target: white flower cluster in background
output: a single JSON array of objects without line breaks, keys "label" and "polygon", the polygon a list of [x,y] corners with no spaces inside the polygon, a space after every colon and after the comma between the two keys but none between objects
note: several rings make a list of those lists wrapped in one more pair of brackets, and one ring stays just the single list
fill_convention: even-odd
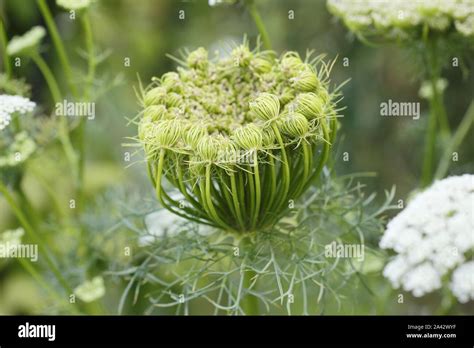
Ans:
[{"label": "white flower cluster in background", "polygon": [[37,146],[33,139],[29,136],[27,132],[23,131],[22,132],[16,133],[7,145],[6,148],[0,141],[0,169],[7,167],[14,167],[19,165],[26,161],[36,150]]},{"label": "white flower cluster in background", "polygon": [[414,296],[419,297],[442,287],[442,278],[452,270],[459,266],[453,273],[451,289],[460,302],[464,302],[469,298],[474,298],[474,288],[472,284],[472,271],[471,278],[463,276],[473,267],[463,268],[470,263],[465,263],[467,257],[472,254],[474,247],[474,175],[465,174],[461,176],[454,176],[436,182],[429,188],[422,192],[415,195],[404,210],[388,223],[387,228],[380,242],[380,247],[386,249],[393,249],[398,255],[385,266],[384,275],[398,289],[401,285],[404,290],[412,292]]},{"label": "white flower cluster in background", "polygon": [[364,34],[370,33],[393,39],[406,39],[414,35],[419,35],[424,28],[442,32],[448,31],[452,28],[465,37],[474,37],[474,1],[470,0],[354,0],[328,0],[328,8],[335,16],[340,17],[347,27],[354,32]]},{"label": "white flower cluster in background", "polygon": [[25,114],[33,111],[36,105],[35,103],[26,98],[20,96],[14,95],[0,95],[0,130],[2,130],[8,126],[11,121],[13,113]]},{"label": "white flower cluster in background", "polygon": [[[145,216],[145,224],[147,233],[140,236],[138,243],[142,247],[150,245],[166,237],[173,237],[186,230],[184,227],[189,224],[188,220],[174,214],[165,209],[162,209],[157,211],[150,213]],[[208,235],[212,233],[212,229],[210,227],[203,225],[196,225],[197,230],[196,232],[202,235]],[[172,193],[171,195],[174,199],[183,200],[182,196]]]},{"label": "white flower cluster in background", "polygon": [[464,264],[459,267],[453,272],[451,286],[451,290],[461,303],[465,303],[470,300],[474,300],[474,261],[471,261]]}]

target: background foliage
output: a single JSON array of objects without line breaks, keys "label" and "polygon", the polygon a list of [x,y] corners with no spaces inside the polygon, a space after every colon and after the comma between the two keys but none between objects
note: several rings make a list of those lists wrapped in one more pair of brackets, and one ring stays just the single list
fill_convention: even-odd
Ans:
[{"label": "background foliage", "polygon": [[[144,232],[143,215],[156,209],[152,191],[142,163],[138,160],[132,165],[124,160],[126,137],[135,135],[135,128],[127,126],[127,119],[133,118],[139,108],[131,86],[137,85],[137,72],[145,82],[174,68],[174,62],[165,56],[169,53],[176,56],[183,47],[192,49],[203,46],[213,50],[228,40],[240,41],[245,33],[254,41],[259,31],[242,5],[209,7],[207,1],[139,0],[98,0],[91,11],[93,31],[97,46],[106,56],[106,62],[97,67],[101,79],[96,84],[96,93],[103,94],[96,107],[96,119],[87,123],[85,191],[88,205],[82,218],[85,237],[79,241],[50,218],[52,202],[40,181],[61,193],[58,204],[66,207],[72,188],[68,179],[63,176],[65,164],[60,161],[62,154],[58,148],[49,148],[47,153],[39,154],[29,165],[25,182],[26,190],[52,233],[44,236],[52,247],[62,255],[61,270],[78,283],[96,274],[105,272],[107,293],[100,305],[94,306],[89,312],[126,313],[174,313],[174,309],[151,306],[148,298],[122,295],[131,291],[138,293],[137,281],[141,286],[141,291],[153,296],[170,285],[137,278],[129,289],[131,277],[125,270],[149,259],[158,253],[150,254],[137,246],[137,234]],[[352,188],[359,181],[364,183],[364,192],[378,192],[374,202],[380,206],[384,201],[384,191],[396,186],[394,201],[405,198],[419,182],[422,143],[426,126],[426,102],[418,97],[419,85],[414,77],[421,73],[420,67],[407,52],[395,46],[366,47],[350,35],[327,11],[324,0],[261,0],[258,5],[276,51],[294,50],[304,54],[308,48],[338,59],[333,70],[332,80],[335,84],[351,79],[343,88],[345,111],[336,152],[333,157],[334,171],[341,175],[357,172],[375,172],[378,176],[351,180]],[[369,271],[351,270],[357,275],[348,284],[343,280],[346,269],[341,269],[337,287],[342,289],[325,307],[319,306],[311,313],[350,314],[433,313],[438,307],[440,297],[436,294],[415,300],[407,294],[405,304],[397,304],[396,293],[380,275],[382,256],[374,251]],[[14,261],[0,261],[0,314],[38,313],[47,311],[69,313],[68,308],[50,300],[45,302],[37,285]],[[448,65],[443,74],[449,84],[444,98],[452,129],[458,124],[474,94],[474,73],[467,77],[460,68]],[[0,4],[0,15],[5,19],[8,37],[22,34],[34,25],[45,25],[34,1],[2,0]],[[86,63],[82,56],[84,44],[78,25],[69,19],[67,13],[58,9],[53,1],[49,1],[74,66],[85,67]],[[380,104],[388,99],[407,102],[422,102],[422,117],[416,121],[409,118],[385,118],[380,116]],[[43,105],[52,105],[45,83],[33,64],[25,64],[13,73],[32,84],[32,100]],[[450,171],[454,174],[474,171],[474,138],[470,136],[459,150],[459,161]],[[0,231],[18,226],[4,202],[0,200]],[[44,56],[61,80],[62,73],[48,37],[43,44]],[[204,301],[196,301],[188,311],[195,313],[212,313],[215,308]],[[366,228],[364,230],[371,245],[377,246],[379,229]],[[459,306],[452,309],[453,313],[466,313],[470,308]],[[133,257],[124,257],[122,249],[131,246]],[[176,258],[172,246],[166,246],[165,255]],[[286,305],[280,305],[274,313],[285,313]],[[281,302],[283,293],[275,289],[279,293],[271,298]],[[238,312],[238,308],[224,308],[220,312]],[[291,282],[291,269],[287,269],[286,283]],[[209,239],[198,237],[193,241],[198,244]],[[124,66],[124,58],[130,58],[131,67]],[[180,9],[185,11],[185,19],[178,18]],[[339,304],[335,298],[341,296],[346,299]],[[294,19],[288,19],[289,11],[294,11]],[[349,66],[343,66],[343,58],[348,58]],[[472,70],[472,58],[465,63]],[[348,161],[342,160],[345,152],[350,156]],[[298,302],[299,312],[305,305]]]}]

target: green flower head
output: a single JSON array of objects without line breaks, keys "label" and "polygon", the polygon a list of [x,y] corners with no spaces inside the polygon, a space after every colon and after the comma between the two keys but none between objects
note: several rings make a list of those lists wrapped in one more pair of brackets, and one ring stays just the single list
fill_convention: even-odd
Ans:
[{"label": "green flower head", "polygon": [[[164,207],[184,218],[234,232],[245,232],[268,228],[286,212],[288,200],[298,198],[307,188],[313,176],[318,175],[326,160],[330,144],[329,137],[336,128],[336,120],[324,110],[333,109],[333,99],[327,90],[328,76],[316,75],[317,67],[303,61],[296,52],[288,52],[280,57],[273,51],[251,50],[246,43],[234,48],[226,58],[211,57],[203,47],[191,52],[182,58],[183,65],[173,72],[168,72],[160,78],[154,78],[142,97],[144,110],[140,114],[138,137],[145,150],[150,175],[158,198]],[[183,204],[172,198],[176,193],[163,185],[166,178],[187,204]],[[281,179],[281,184],[265,184],[265,193],[262,184],[271,177]],[[315,141],[322,136],[326,141]],[[303,163],[299,158],[304,158],[308,163]]]}]

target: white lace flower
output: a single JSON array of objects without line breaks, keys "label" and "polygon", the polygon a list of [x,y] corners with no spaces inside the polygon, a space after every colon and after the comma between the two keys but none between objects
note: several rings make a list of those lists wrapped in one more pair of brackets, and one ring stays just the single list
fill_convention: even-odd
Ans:
[{"label": "white lace flower", "polygon": [[389,39],[407,39],[415,35],[419,35],[425,27],[442,32],[453,30],[464,36],[469,37],[474,35],[474,2],[470,0],[452,0],[448,1],[436,0],[328,0],[328,8],[332,13],[340,18],[351,31],[358,33],[379,35]]},{"label": "white lace flower", "polygon": [[454,295],[458,298],[459,302],[464,303],[468,302],[470,300],[474,300],[474,261],[470,261],[462,265],[456,269],[453,273],[451,285],[450,287]]},{"label": "white lace flower", "polygon": [[90,280],[86,281],[74,289],[74,294],[81,300],[88,303],[97,300],[105,295],[105,287],[103,278],[101,276],[97,276]]},{"label": "white lace flower", "polygon": [[36,49],[42,39],[46,34],[46,32],[44,28],[40,26],[35,26],[27,32],[21,36],[16,36],[12,38],[8,44],[7,49],[7,54],[11,56],[15,55],[19,55],[26,54],[32,50]]},{"label": "white lace flower", "polygon": [[[442,277],[458,266],[465,262],[466,255],[474,250],[474,175],[466,174],[461,176],[455,176],[436,182],[429,188],[422,192],[415,195],[404,210],[388,223],[387,228],[380,242],[380,247],[386,249],[393,249],[398,255],[388,263],[384,270],[384,276],[389,279],[393,286],[397,288],[402,286],[404,290],[412,292],[417,297],[442,287]],[[456,285],[455,289],[461,289],[461,285]],[[453,284],[458,283],[453,280]]]},{"label": "white lace flower", "polygon": [[20,96],[14,95],[0,95],[0,130],[2,130],[8,126],[11,121],[13,113],[25,114],[26,113],[32,112],[36,105],[35,103],[26,98]]}]

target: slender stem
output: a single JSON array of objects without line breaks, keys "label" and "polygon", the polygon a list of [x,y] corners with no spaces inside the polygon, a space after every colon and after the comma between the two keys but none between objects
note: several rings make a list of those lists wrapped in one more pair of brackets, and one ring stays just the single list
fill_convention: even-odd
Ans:
[{"label": "slender stem", "polygon": [[450,134],[450,130],[449,123],[446,110],[444,106],[442,93],[438,88],[438,81],[440,80],[442,67],[439,63],[438,54],[439,56],[438,47],[438,42],[436,37],[429,39],[427,39],[426,43],[427,47],[426,51],[427,57],[427,65],[429,72],[430,82],[432,90],[432,96],[435,107],[435,111],[438,121],[439,127],[441,131],[442,136],[445,140]]},{"label": "slender stem", "polygon": [[212,201],[211,188],[211,174],[210,172],[211,166],[209,165],[206,166],[205,188],[205,199],[211,215],[216,223],[220,225],[224,228],[228,230],[234,230],[234,229],[221,219],[217,213],[217,212]]},{"label": "slender stem", "polygon": [[248,187],[249,191],[247,192],[249,193],[248,197],[250,201],[249,204],[249,216],[248,214],[249,221],[249,225],[248,223],[249,229],[253,222],[253,217],[255,213],[255,203],[256,199],[255,194],[255,189],[254,178],[253,173],[249,172],[246,171],[245,173],[247,177]]},{"label": "slender stem", "polygon": [[2,53],[2,58],[5,71],[7,78],[10,78],[12,74],[12,69],[10,60],[6,50],[7,44],[7,37],[3,21],[0,17],[0,46]]},{"label": "slender stem", "polygon": [[306,143],[304,139],[302,144],[301,144],[303,152],[303,173],[300,182],[295,190],[294,195],[294,199],[298,198],[304,188],[309,176],[310,171],[312,167],[312,153],[310,144]]},{"label": "slender stem", "polygon": [[273,153],[269,156],[269,160],[270,180],[270,192],[268,201],[267,206],[270,207],[273,205],[275,195],[277,190],[276,189],[277,185],[276,176],[275,161],[273,157]]},{"label": "slender stem", "polygon": [[[429,113],[428,127],[427,132],[425,138],[425,144],[423,165],[422,178],[422,187],[428,186],[432,181],[432,172],[434,159],[435,155],[436,135],[436,115],[432,112]],[[434,109],[434,106],[430,107]]]},{"label": "slender stem", "polygon": [[258,218],[259,216],[261,201],[261,190],[260,179],[259,168],[257,150],[255,150],[253,154],[253,158],[254,174],[255,178],[254,183],[255,181],[255,198],[256,196],[255,203],[253,221],[252,220],[251,228],[253,229],[257,223]]},{"label": "slender stem", "polygon": [[91,25],[90,17],[88,11],[81,17],[81,21],[85,35],[85,40],[88,57],[88,71],[86,79],[86,88],[84,92],[84,97],[85,99],[89,98],[90,94],[91,87],[93,86],[95,75],[96,67],[95,52],[93,36],[92,32]]},{"label": "slender stem", "polygon": [[62,206],[59,202],[58,197],[57,197],[53,187],[50,185],[41,172],[32,166],[33,167],[29,167],[29,170],[31,170],[35,178],[44,189],[49,197],[50,197],[51,203],[52,206],[56,213],[57,217],[61,217],[63,216],[67,217],[67,215]]},{"label": "slender stem", "polygon": [[179,157],[177,155],[176,158],[177,163],[176,167],[177,181],[177,185],[184,196],[194,207],[201,215],[206,215],[206,214],[203,209],[199,202],[196,201],[188,192],[184,181],[184,177],[182,172],[182,168],[179,161]]},{"label": "slender stem", "polygon": [[436,158],[436,134],[438,128],[441,132],[442,140],[449,136],[449,126],[441,95],[440,94],[437,87],[437,81],[439,80],[441,72],[441,66],[439,65],[438,58],[437,42],[436,38],[428,38],[426,41],[426,61],[432,88],[432,94],[429,100],[430,109],[428,123],[428,127],[425,139],[425,144],[421,183],[421,187],[427,187],[433,182],[433,175],[434,165]]},{"label": "slender stem", "polygon": [[272,47],[270,39],[267,31],[261,17],[254,0],[247,0],[246,3],[248,10],[256,25],[263,43],[264,48],[270,51]]},{"label": "slender stem", "polygon": [[50,90],[52,96],[55,103],[62,102],[62,95],[59,88],[58,84],[52,72],[43,58],[37,53],[34,53],[31,57],[40,70],[43,75]]},{"label": "slender stem", "polygon": [[[75,152],[70,139],[68,125],[67,121],[66,116],[62,115],[56,115],[60,117],[60,126],[59,138],[74,175],[75,182],[77,185],[77,156]],[[39,54],[35,54],[31,56],[33,60],[40,70],[44,77],[52,95],[53,99],[55,103],[60,103],[62,100],[62,96],[55,78],[47,64]]]},{"label": "slender stem", "polygon": [[44,242],[40,236],[36,232],[32,227],[21,210],[17,205],[15,201],[9,191],[4,184],[0,182],[0,192],[2,193],[10,207],[25,230],[35,243],[37,243],[44,256],[44,258],[48,266],[55,276],[61,285],[68,294],[72,294],[72,289],[69,285],[52,259],[48,250],[46,247]]},{"label": "slender stem", "polygon": [[[20,258],[18,260],[21,265],[37,282],[41,287],[45,289],[48,293],[55,298],[60,302],[64,302],[68,304],[69,304],[65,297],[60,294],[49,284],[47,280],[43,279],[43,276],[35,269],[31,263],[24,259]],[[78,314],[79,312],[73,306],[74,312],[74,314]]]},{"label": "slender stem", "polygon": [[[246,294],[242,299],[242,308],[246,316],[247,315],[259,315],[259,307],[258,298],[250,294]],[[247,270],[243,270],[244,274],[243,275],[243,284],[244,288],[248,291],[250,290],[253,282],[255,282],[254,287],[257,285],[254,279],[256,277],[256,273],[252,270],[248,269]],[[243,252],[248,253],[248,250],[251,246],[251,242],[249,237],[244,237],[241,242],[242,244]]]},{"label": "slender stem", "polygon": [[277,140],[280,147],[282,159],[281,165],[283,169],[283,190],[281,193],[281,198],[276,207],[272,207],[278,212],[281,206],[285,204],[289,190],[290,184],[290,172],[288,159],[282,137],[276,125],[272,123],[272,128],[275,134]]},{"label": "slender stem", "polygon": [[[165,200],[165,195],[167,198],[166,192],[163,191],[161,183],[163,174],[163,170],[165,154],[165,150],[161,148],[158,162],[158,166],[155,174],[157,178],[154,180],[156,193],[157,197],[164,208],[177,215],[181,217],[198,223],[212,226],[216,227],[214,224],[206,222],[194,217],[181,212],[175,209],[169,204]],[[197,216],[198,214],[194,215]]]},{"label": "slender stem", "polygon": [[235,177],[235,173],[231,173],[230,175],[231,183],[232,197],[238,221],[240,226],[243,231],[245,227],[240,206],[240,202],[238,197],[236,181]]},{"label": "slender stem", "polygon": [[[258,298],[252,295],[248,294],[242,299],[242,307],[246,315],[258,315],[259,313],[259,307]],[[244,281],[244,288],[249,289],[254,278],[256,274],[254,271],[248,270],[244,273],[243,277],[244,277],[243,283]]]},{"label": "slender stem", "polygon": [[50,33],[54,45],[63,69],[69,88],[74,96],[77,98],[78,95],[76,86],[74,84],[72,77],[72,71],[71,66],[62,41],[59,34],[58,30],[48,6],[45,0],[37,0],[38,5]]},{"label": "slender stem", "polygon": [[435,179],[441,179],[446,175],[450,165],[453,152],[457,149],[467,135],[469,130],[474,122],[474,99],[470,104],[467,111],[457,129],[453,135],[444,152],[442,156],[439,164],[435,174]]},{"label": "slender stem", "polygon": [[[89,13],[86,11],[82,17],[81,15],[81,21],[85,36],[85,40],[88,57],[88,71],[86,79],[86,85],[83,94],[83,99],[87,101],[90,97],[90,95],[94,82],[96,68],[95,51],[90,18]],[[84,167],[85,165],[85,150],[86,118],[80,118],[79,124],[77,132],[78,156],[78,199],[82,204],[83,198]]]},{"label": "slender stem", "polygon": [[21,185],[18,185],[14,190],[16,191],[19,199],[20,206],[22,206],[26,216],[29,217],[33,227],[37,226],[40,222],[40,218],[37,213],[35,209],[26,195]]},{"label": "slender stem", "polygon": [[[431,83],[433,91],[433,97],[437,106],[437,113],[439,124],[440,124],[441,134],[444,139],[448,138],[450,135],[450,128],[446,110],[444,105],[442,92],[440,92],[434,79],[432,79]],[[439,80],[439,75],[438,78]]]},{"label": "slender stem", "polygon": [[319,160],[317,165],[314,171],[310,176],[305,185],[302,191],[304,191],[312,184],[314,180],[318,178],[328,159],[329,155],[329,150],[331,145],[328,141],[330,134],[329,136],[329,131],[327,128],[326,122],[322,121],[321,124],[323,132],[323,148],[320,155],[319,156]]},{"label": "slender stem", "polygon": [[217,182],[219,189],[220,196],[219,194],[218,196],[220,197],[220,201],[222,205],[222,209],[226,209],[227,208],[230,210],[231,214],[234,219],[234,221],[237,221],[237,217],[230,191],[226,181],[227,173],[220,171],[218,173],[218,178]]}]

